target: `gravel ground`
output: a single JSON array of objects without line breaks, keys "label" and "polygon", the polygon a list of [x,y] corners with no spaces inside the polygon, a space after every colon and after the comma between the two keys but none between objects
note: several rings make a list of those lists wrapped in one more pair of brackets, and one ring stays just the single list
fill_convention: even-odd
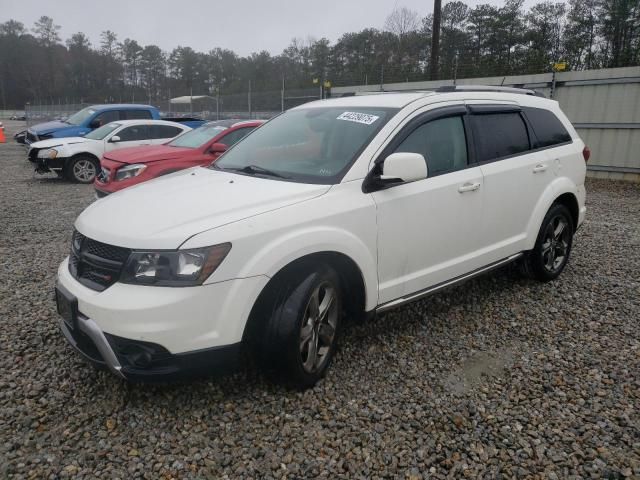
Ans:
[{"label": "gravel ground", "polygon": [[[92,187],[66,183],[52,176],[33,176],[21,147],[11,143],[0,146],[0,221],[0,321],[0,478],[368,478],[640,478],[640,189],[639,185],[588,181],[588,220],[577,236],[568,268],[558,281],[546,285],[522,279],[510,267],[363,324],[348,323],[339,352],[327,378],[304,394],[273,386],[248,366],[229,377],[168,386],[130,385],[105,372],[97,372],[75,355],[59,333],[52,292],[56,268],[68,251],[73,220],[92,199]],[[7,121],[9,133],[18,124]]]}]

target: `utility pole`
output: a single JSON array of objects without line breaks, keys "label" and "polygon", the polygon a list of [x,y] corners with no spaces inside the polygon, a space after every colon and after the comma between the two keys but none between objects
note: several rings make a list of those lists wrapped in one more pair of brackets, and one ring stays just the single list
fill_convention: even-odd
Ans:
[{"label": "utility pole", "polygon": [[248,109],[249,119],[253,118],[252,117],[252,113],[251,96],[251,80],[249,80],[248,83]]},{"label": "utility pole", "polygon": [[439,47],[440,30],[441,18],[441,0],[434,0],[434,7],[432,31],[431,65],[431,80],[438,80]]},{"label": "utility pole", "polygon": [[283,72],[282,77],[281,97],[281,112],[284,112],[284,108],[285,88],[285,77]]}]

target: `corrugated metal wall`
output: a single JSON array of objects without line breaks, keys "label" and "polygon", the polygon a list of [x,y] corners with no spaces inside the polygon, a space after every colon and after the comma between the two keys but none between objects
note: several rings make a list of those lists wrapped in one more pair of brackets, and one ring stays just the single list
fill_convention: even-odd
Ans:
[{"label": "corrugated metal wall", "polygon": [[[547,97],[551,96],[553,87],[553,98],[557,100],[585,142],[593,150],[589,165],[589,176],[640,181],[640,67],[623,68],[557,73],[554,84],[552,74],[466,79],[458,81],[459,85],[470,84],[515,86],[536,89],[544,93]],[[409,90],[432,89],[440,86],[453,84],[449,81],[394,83],[396,84],[338,87],[331,90],[334,97],[350,92],[378,91],[382,90]]]}]

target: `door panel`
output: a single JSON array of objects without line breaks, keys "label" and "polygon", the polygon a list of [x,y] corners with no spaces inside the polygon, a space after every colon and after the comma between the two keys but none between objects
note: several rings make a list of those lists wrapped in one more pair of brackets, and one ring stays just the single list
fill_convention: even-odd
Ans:
[{"label": "door panel", "polygon": [[120,141],[117,142],[105,141],[105,150],[108,151],[125,148],[138,146],[151,145],[151,131],[148,125],[134,125],[123,128],[113,135],[120,137]]},{"label": "door panel", "polygon": [[483,115],[472,115],[471,120],[485,186],[485,208],[483,215],[481,237],[485,243],[484,263],[490,263],[522,251],[526,244],[526,228],[534,208],[543,192],[554,176],[554,167],[545,151],[530,151],[534,140],[520,112],[516,111],[499,111]]},{"label": "door panel", "polygon": [[526,227],[536,204],[543,192],[554,176],[554,168],[546,153],[542,151],[518,156],[486,164],[481,166],[485,181],[485,208],[483,226],[483,237],[487,243],[487,263],[498,260],[521,251],[525,248],[526,238]]},{"label": "door panel", "polygon": [[378,234],[379,303],[384,303],[461,275],[482,266],[473,255],[478,246],[478,233],[483,206],[483,180],[480,168],[473,167],[372,193],[377,206]]}]

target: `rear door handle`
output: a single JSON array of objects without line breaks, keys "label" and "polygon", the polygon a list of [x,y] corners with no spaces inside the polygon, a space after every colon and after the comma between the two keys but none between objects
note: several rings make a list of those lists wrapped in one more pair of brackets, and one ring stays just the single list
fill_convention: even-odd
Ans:
[{"label": "rear door handle", "polygon": [[533,170],[533,173],[540,173],[546,171],[548,167],[546,164],[539,164],[535,166]]},{"label": "rear door handle", "polygon": [[481,184],[479,182],[475,182],[473,183],[466,183],[458,187],[458,192],[463,193],[477,190],[480,188]]}]

